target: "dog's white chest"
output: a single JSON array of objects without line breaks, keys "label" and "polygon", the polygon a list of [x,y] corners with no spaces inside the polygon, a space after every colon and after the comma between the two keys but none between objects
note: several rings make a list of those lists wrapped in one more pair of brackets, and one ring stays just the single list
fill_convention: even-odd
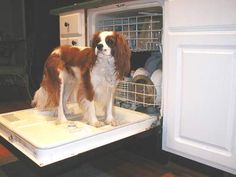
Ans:
[{"label": "dog's white chest", "polygon": [[105,100],[108,95],[110,95],[109,92],[115,87],[117,82],[116,75],[115,67],[114,62],[114,57],[104,57],[102,58],[98,58],[97,62],[96,63],[91,72],[91,79],[92,83],[95,93],[95,97],[99,99],[100,98]]},{"label": "dog's white chest", "polygon": [[116,81],[116,74],[114,62],[114,57],[110,57],[110,56],[108,57],[98,58],[97,62],[96,63],[91,72],[91,79],[94,86],[103,85],[107,85],[105,84],[111,85],[115,85]]}]

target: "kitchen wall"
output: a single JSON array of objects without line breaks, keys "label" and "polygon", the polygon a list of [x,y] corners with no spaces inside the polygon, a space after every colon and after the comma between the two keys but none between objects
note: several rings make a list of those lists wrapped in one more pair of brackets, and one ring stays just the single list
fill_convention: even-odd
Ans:
[{"label": "kitchen wall", "polygon": [[[44,62],[51,51],[52,50],[59,45],[59,17],[51,15],[49,12],[52,9],[72,4],[76,2],[83,2],[76,0],[32,0],[0,0],[0,34],[9,34],[13,36],[20,36],[26,40],[27,44],[27,51],[27,55],[29,62],[28,72],[30,77],[30,81],[33,92],[38,88],[41,81]],[[8,97],[5,91],[1,91],[0,98],[2,98],[2,92],[4,97]],[[0,66],[6,63],[0,56]],[[23,60],[23,57],[17,57],[19,58]],[[25,16],[21,14],[25,12]],[[8,60],[8,58],[4,58],[4,60]],[[23,4],[22,8],[19,6]],[[8,94],[11,96],[11,93]]]},{"label": "kitchen wall", "polygon": [[31,70],[33,86],[33,90],[37,89],[40,83],[42,76],[42,71],[44,63],[48,55],[53,49],[59,45],[59,17],[57,16],[50,15],[49,12],[52,9],[65,6],[70,5],[76,2],[82,2],[86,0],[42,0],[44,1],[38,0],[26,0],[26,4],[27,8],[26,7],[27,21],[27,35],[32,41],[31,51],[32,55],[32,66]]},{"label": "kitchen wall", "polygon": [[46,1],[32,0],[26,0],[26,16],[27,36],[30,41],[31,45],[29,46],[29,50],[31,58],[31,78],[33,90],[37,89],[40,83],[42,77],[42,73],[44,62],[51,50],[59,45],[59,27],[58,17],[50,15],[49,12],[50,9],[55,7],[57,3],[55,0]]},{"label": "kitchen wall", "polygon": [[3,33],[3,31],[9,31],[11,27],[10,21],[12,14],[11,16],[11,11],[7,10],[10,8],[11,4],[11,2],[6,0],[2,0],[4,1],[1,1],[0,8],[0,23],[1,21],[0,29],[0,33]]}]

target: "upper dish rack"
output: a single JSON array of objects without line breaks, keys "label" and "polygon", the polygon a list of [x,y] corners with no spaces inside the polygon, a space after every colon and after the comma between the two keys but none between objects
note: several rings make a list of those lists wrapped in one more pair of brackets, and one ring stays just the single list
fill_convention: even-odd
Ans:
[{"label": "upper dish rack", "polygon": [[162,19],[163,18],[158,15],[145,15],[141,16],[122,17],[116,18],[111,18],[99,20],[98,21],[96,25],[96,30],[99,31],[114,31],[121,32],[126,38],[133,52],[146,51],[154,51],[159,50],[161,49]]}]

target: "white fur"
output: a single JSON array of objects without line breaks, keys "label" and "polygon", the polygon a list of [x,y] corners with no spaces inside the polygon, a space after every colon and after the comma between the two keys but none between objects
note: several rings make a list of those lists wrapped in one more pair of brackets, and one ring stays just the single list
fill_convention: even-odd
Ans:
[{"label": "white fur", "polygon": [[95,101],[100,103],[103,107],[106,117],[106,123],[110,124],[114,119],[112,114],[113,100],[114,91],[117,84],[115,69],[114,61],[114,57],[112,56],[104,56],[102,57],[98,57],[97,60],[96,64],[93,68],[91,72],[91,80],[95,93]]},{"label": "white fur", "polygon": [[70,113],[69,112],[66,105],[69,100],[75,102],[77,102],[77,96],[79,85],[81,84],[80,71],[77,67],[71,67],[75,74],[75,77],[74,77],[68,73],[67,72],[66,70],[60,71],[59,77],[61,81],[60,92],[59,104],[58,109],[58,121],[61,122],[67,121],[66,120],[66,114]]},{"label": "white fur", "polygon": [[88,123],[88,124],[92,125],[96,127],[100,127],[100,126],[104,125],[103,122],[98,121],[98,120],[96,116],[96,112],[94,99],[93,101],[90,101],[84,98],[84,99],[81,100],[80,104],[82,107],[84,111],[84,121],[85,119]]},{"label": "white fur", "polygon": [[40,87],[35,93],[34,98],[32,102],[33,104],[37,104],[35,106],[40,110],[44,110],[45,108],[45,106],[47,103],[48,94],[46,90],[42,87]]},{"label": "white fur", "polygon": [[61,51],[58,47],[58,49],[53,50],[51,54],[52,56],[52,54],[56,54],[60,56],[61,55]]},{"label": "white fur", "polygon": [[65,71],[61,71],[59,75],[60,81],[61,79],[60,92],[59,100],[58,113],[58,120],[56,120],[60,123],[63,122],[67,120],[65,114],[66,110],[65,112],[66,104],[66,98],[68,94],[68,92],[66,92],[66,90],[65,86],[66,88],[65,79],[66,81],[65,77],[66,73]]}]

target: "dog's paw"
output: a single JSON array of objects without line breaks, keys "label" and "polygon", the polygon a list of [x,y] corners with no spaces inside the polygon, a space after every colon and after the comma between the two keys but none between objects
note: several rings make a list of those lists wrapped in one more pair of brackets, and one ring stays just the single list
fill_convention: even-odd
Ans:
[{"label": "dog's paw", "polygon": [[119,120],[115,119],[110,119],[112,120],[107,120],[104,122],[108,125],[114,126],[118,126],[122,124],[121,123]]},{"label": "dog's paw", "polygon": [[55,122],[56,125],[60,125],[68,122],[68,120],[66,119],[57,119]]},{"label": "dog's paw", "polygon": [[104,122],[99,121],[95,121],[93,122],[89,122],[88,124],[97,128],[101,127],[105,125]]},{"label": "dog's paw", "polygon": [[76,104],[68,108],[66,113],[72,114],[73,115],[81,113],[81,109],[80,111],[78,104]]}]

